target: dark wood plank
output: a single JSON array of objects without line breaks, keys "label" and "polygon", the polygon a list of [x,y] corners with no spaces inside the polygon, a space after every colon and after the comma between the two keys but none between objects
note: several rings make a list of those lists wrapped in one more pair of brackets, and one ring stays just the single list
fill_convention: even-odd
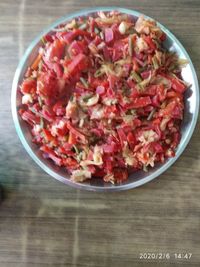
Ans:
[{"label": "dark wood plank", "polygon": [[[47,175],[32,161],[24,150],[16,134],[11,117],[10,104],[10,98],[12,79],[19,59],[30,42],[41,30],[58,18],[73,11],[89,7],[115,5],[135,9],[157,19],[172,31],[181,41],[189,53],[194,63],[198,76],[200,75],[200,47],[200,2],[196,0],[144,1],[128,0],[120,1],[112,0],[68,1],[38,0],[34,1],[26,0],[0,1],[0,93],[0,181],[3,199],[0,203],[0,267],[65,266],[125,267],[140,266],[200,266],[200,170],[200,141],[199,137],[200,125],[199,122],[190,143],[178,161],[164,174],[154,181],[139,188],[124,192],[107,194],[81,191],[65,186]],[[170,260],[139,260],[140,252],[170,253]],[[175,259],[173,254],[180,252],[193,253],[191,260]]]}]

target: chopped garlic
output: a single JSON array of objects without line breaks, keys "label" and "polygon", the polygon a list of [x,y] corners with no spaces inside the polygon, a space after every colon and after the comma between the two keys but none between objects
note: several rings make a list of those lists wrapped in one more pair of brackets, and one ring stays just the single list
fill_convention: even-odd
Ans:
[{"label": "chopped garlic", "polygon": [[33,98],[32,98],[31,94],[25,94],[24,96],[23,94],[22,100],[22,104],[26,104],[31,103],[33,102]]},{"label": "chopped garlic", "polygon": [[63,128],[65,125],[64,121],[60,120],[58,124],[53,124],[51,128],[51,134],[54,136],[58,135],[58,133],[57,129],[63,129]]},{"label": "chopped garlic", "polygon": [[123,153],[122,154],[125,161],[125,164],[129,166],[134,166],[135,162],[136,162],[135,159],[133,152],[129,149],[128,144],[126,143],[123,149]]},{"label": "chopped garlic", "polygon": [[93,54],[98,54],[98,50],[95,44],[91,43],[90,43],[88,47],[92,53]]},{"label": "chopped garlic", "polygon": [[173,151],[170,147],[166,152],[166,156],[171,157],[174,155]]},{"label": "chopped garlic", "polygon": [[82,182],[86,180],[86,179],[90,179],[91,177],[91,172],[90,172],[87,170],[74,170],[73,172],[72,170],[71,180],[75,182]]},{"label": "chopped garlic", "polygon": [[104,116],[104,109],[99,105],[98,105],[94,107],[92,111],[91,118],[92,119],[102,119]]},{"label": "chopped garlic", "polygon": [[64,121],[62,120],[60,120],[57,126],[57,128],[58,128],[62,129],[65,125]]},{"label": "chopped garlic", "polygon": [[99,17],[103,19],[106,19],[107,18],[104,12],[103,11],[99,11],[98,14]]},{"label": "chopped garlic", "polygon": [[101,147],[100,147],[96,145],[94,148],[94,152],[93,156],[94,162],[99,164],[99,165],[103,164],[102,155],[103,152]]},{"label": "chopped garlic", "polygon": [[134,124],[133,123],[133,119],[134,120],[136,116],[134,115],[126,115],[122,117],[124,122],[130,125]]},{"label": "chopped garlic", "polygon": [[57,134],[57,126],[56,125],[52,125],[51,130],[51,134],[54,136],[58,135]]},{"label": "chopped garlic", "polygon": [[148,49],[148,45],[147,44],[143,39],[144,38],[141,37],[137,38],[136,43],[136,44],[139,51],[140,52],[141,52]]},{"label": "chopped garlic", "polygon": [[107,98],[109,97],[105,98],[107,97],[103,98],[102,103],[105,105],[110,106],[115,104],[119,101],[117,99]]},{"label": "chopped garlic", "polygon": [[33,131],[37,133],[39,133],[41,129],[41,126],[39,124],[35,124],[33,128]]},{"label": "chopped garlic", "polygon": [[84,124],[84,118],[81,118],[79,122],[79,127],[82,128]]},{"label": "chopped garlic", "polygon": [[148,144],[150,143],[158,140],[158,136],[156,132],[152,130],[146,130],[148,131],[144,131],[138,139],[139,139],[139,140],[143,145]]},{"label": "chopped garlic", "polygon": [[74,18],[72,21],[65,25],[67,26],[64,26],[68,29],[72,29],[76,27],[77,23],[76,25],[76,21]]},{"label": "chopped garlic", "polygon": [[102,155],[103,152],[101,147],[97,146],[94,147],[93,160],[85,160],[81,162],[80,161],[80,165],[84,167],[84,166],[91,165],[96,165],[98,166],[103,164]]},{"label": "chopped garlic", "polygon": [[121,34],[125,34],[127,29],[127,24],[123,21],[122,21],[119,26],[119,31]]},{"label": "chopped garlic", "polygon": [[132,102],[131,101],[130,98],[129,98],[125,96],[123,98],[123,102],[124,104],[128,104]]},{"label": "chopped garlic", "polygon": [[155,21],[151,20],[149,20],[145,19],[143,15],[141,15],[137,20],[135,26],[135,30],[139,33],[144,33],[148,35],[151,32],[160,32],[161,30],[158,26],[157,28]]},{"label": "chopped garlic", "polygon": [[154,167],[155,157],[156,159],[156,153],[152,154],[151,154],[147,152],[145,154],[143,147],[136,155],[138,159],[141,163],[147,167],[149,164],[152,167]]},{"label": "chopped garlic", "polygon": [[69,101],[66,107],[66,116],[68,119],[71,118],[73,119],[77,117],[78,113],[78,110],[76,102]]},{"label": "chopped garlic", "polygon": [[170,120],[170,118],[163,118],[160,124],[160,127],[161,131],[165,131],[167,124]]},{"label": "chopped garlic", "polygon": [[105,182],[109,182],[113,184],[115,183],[114,175],[112,174],[106,174],[103,178],[103,179]]},{"label": "chopped garlic", "polygon": [[94,95],[90,97],[90,94],[89,97],[80,99],[80,105],[84,107],[85,106],[92,106],[98,103],[99,99],[99,95],[97,94]]},{"label": "chopped garlic", "polygon": [[99,95],[97,94],[93,96],[94,97],[89,98],[86,104],[84,105],[88,106],[92,106],[96,104],[97,104],[97,103],[99,99]]},{"label": "chopped garlic", "polygon": [[77,156],[77,157],[79,161],[84,160],[86,160],[87,155],[85,151],[84,150],[80,152]]},{"label": "chopped garlic", "polygon": [[101,42],[97,47],[98,50],[102,50],[106,45],[105,42]]}]

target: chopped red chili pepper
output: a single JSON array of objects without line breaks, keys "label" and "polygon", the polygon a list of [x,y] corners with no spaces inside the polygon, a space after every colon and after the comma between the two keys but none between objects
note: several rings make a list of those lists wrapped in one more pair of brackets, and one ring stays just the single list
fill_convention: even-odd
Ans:
[{"label": "chopped red chili pepper", "polygon": [[128,179],[128,174],[139,169],[145,169],[149,166],[153,167],[156,162],[163,162],[165,158],[173,157],[181,138],[180,127],[183,116],[184,102],[183,103],[184,93],[188,86],[180,76],[182,66],[179,57],[166,49],[163,43],[167,35],[157,26],[155,21],[145,19],[141,16],[137,20],[131,16],[117,12],[101,12],[94,14],[87,19],[81,18],[74,19],[69,23],[58,26],[52,34],[46,35],[43,39],[43,45],[32,64],[28,67],[20,88],[22,95],[22,106],[19,111],[22,119],[29,123],[33,139],[43,153],[45,158],[53,160],[56,165],[64,167],[70,172],[72,181],[80,182],[98,176],[106,182],[121,183]]}]

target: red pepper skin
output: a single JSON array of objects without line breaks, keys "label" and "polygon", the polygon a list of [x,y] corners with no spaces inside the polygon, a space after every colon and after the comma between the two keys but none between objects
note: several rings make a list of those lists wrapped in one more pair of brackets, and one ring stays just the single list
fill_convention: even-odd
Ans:
[{"label": "red pepper skin", "polygon": [[40,117],[37,116],[30,111],[24,111],[21,116],[22,116],[22,119],[26,121],[30,124],[33,125],[31,124],[36,124],[40,123]]},{"label": "red pepper skin", "polygon": [[153,51],[154,50],[156,49],[156,44],[155,44],[150,36],[144,36],[143,38],[145,41]]},{"label": "red pepper skin", "polygon": [[82,41],[73,41],[70,45],[68,49],[68,52],[71,58],[72,58],[77,55],[80,54],[88,54],[88,48],[86,43],[83,39]]},{"label": "red pepper skin", "polygon": [[160,110],[159,115],[159,116],[164,117],[169,117],[178,119],[182,119],[182,107],[179,102],[177,102],[174,100],[172,100],[166,107]]},{"label": "red pepper skin", "polygon": [[62,40],[68,44],[69,44],[79,36],[85,36],[89,38],[90,38],[90,34],[89,33],[85,31],[80,29],[76,29],[76,30],[69,32],[59,32],[55,35],[57,36],[59,40]]},{"label": "red pepper skin", "polygon": [[109,44],[110,43],[114,40],[114,33],[112,29],[113,28],[106,28],[105,31],[105,42]]},{"label": "red pepper skin", "polygon": [[118,149],[116,143],[112,142],[110,143],[112,144],[105,144],[103,145],[103,149],[104,153],[112,153],[117,152]]},{"label": "red pepper skin", "polygon": [[137,142],[135,137],[132,132],[129,132],[127,136],[127,140],[129,145],[131,148],[131,149],[135,149],[134,148]]},{"label": "red pepper skin", "polygon": [[118,130],[117,128],[117,131],[121,145],[121,147],[124,147],[125,143],[127,140],[127,138],[123,130],[124,129],[119,128]]},{"label": "red pepper skin", "polygon": [[84,135],[72,126],[70,122],[69,123],[68,121],[67,126],[69,130],[75,137],[80,139],[82,142],[87,143],[87,141],[85,135]]},{"label": "red pepper skin", "polygon": [[21,92],[24,94],[28,94],[35,93],[36,91],[37,84],[35,80],[31,79],[27,79],[25,80],[24,80],[21,86]]},{"label": "red pepper skin", "polygon": [[184,84],[177,79],[175,78],[173,78],[171,79],[172,83],[172,87],[176,92],[180,93],[184,93],[187,88]]},{"label": "red pepper skin", "polygon": [[73,58],[72,62],[67,66],[67,70],[70,75],[72,75],[83,70],[84,70],[87,65],[87,57],[83,54],[79,53],[81,54],[79,54]]},{"label": "red pepper skin", "polygon": [[40,147],[40,150],[44,152],[45,152],[46,156],[44,157],[47,157],[53,160],[56,165],[61,166],[62,166],[63,162],[62,159],[57,156],[56,155],[54,151],[48,147],[44,145]]},{"label": "red pepper skin", "polygon": [[146,97],[140,97],[136,98],[133,102],[127,105],[126,108],[129,109],[135,108],[135,109],[139,108],[144,107],[151,104],[152,102],[150,97],[148,96]]},{"label": "red pepper skin", "polygon": [[53,108],[53,112],[58,116],[64,116],[66,111],[66,108],[65,107],[67,103],[64,102],[66,101],[59,100],[54,104]]},{"label": "red pepper skin", "polygon": [[62,59],[64,54],[65,44],[60,40],[57,39],[52,43],[51,44],[47,50],[45,55],[44,57],[47,61],[51,62],[55,60],[55,58],[60,59]]}]

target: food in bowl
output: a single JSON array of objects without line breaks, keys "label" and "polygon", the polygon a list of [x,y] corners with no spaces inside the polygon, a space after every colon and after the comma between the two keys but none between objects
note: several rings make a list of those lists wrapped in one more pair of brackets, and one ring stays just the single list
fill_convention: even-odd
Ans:
[{"label": "food in bowl", "polygon": [[141,15],[137,20],[132,16],[115,11],[110,12],[96,12],[93,16],[76,18],[65,24],[60,25],[50,33],[42,38],[43,43],[34,62],[28,68],[20,88],[22,95],[22,104],[19,111],[21,118],[29,124],[35,142],[45,158],[48,158],[71,174],[71,179],[76,182],[82,182],[93,177],[99,177],[106,182],[121,183],[127,180],[130,173],[135,172],[142,169],[146,171],[157,163],[174,156],[181,137],[180,130],[184,107],[183,97],[188,85],[181,77],[181,69],[187,62],[181,59],[173,52],[168,51],[164,46],[166,35],[157,25],[155,21],[146,19]]}]

